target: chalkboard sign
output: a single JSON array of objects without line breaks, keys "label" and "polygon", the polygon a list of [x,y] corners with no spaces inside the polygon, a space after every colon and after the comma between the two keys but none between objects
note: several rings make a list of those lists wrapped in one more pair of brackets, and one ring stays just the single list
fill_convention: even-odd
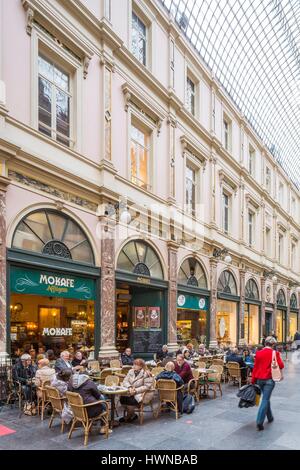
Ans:
[{"label": "chalkboard sign", "polygon": [[162,348],[163,342],[162,330],[137,330],[133,329],[133,353],[155,353]]}]

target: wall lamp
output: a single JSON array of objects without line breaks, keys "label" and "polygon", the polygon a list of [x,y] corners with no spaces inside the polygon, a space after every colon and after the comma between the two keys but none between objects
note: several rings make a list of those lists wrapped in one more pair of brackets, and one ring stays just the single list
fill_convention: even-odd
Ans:
[{"label": "wall lamp", "polygon": [[227,248],[219,249],[221,248],[214,248],[213,253],[213,257],[218,259],[225,255],[224,261],[229,264],[233,261],[232,260],[231,256],[230,256]]}]

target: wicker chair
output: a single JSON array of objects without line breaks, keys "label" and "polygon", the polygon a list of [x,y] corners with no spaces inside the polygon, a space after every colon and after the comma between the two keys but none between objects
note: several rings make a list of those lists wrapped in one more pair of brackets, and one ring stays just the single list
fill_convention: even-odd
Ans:
[{"label": "wicker chair", "polygon": [[210,390],[212,390],[214,394],[214,398],[215,400],[217,394],[217,390],[219,390],[221,397],[222,395],[222,390],[221,383],[223,370],[223,366],[218,365],[214,365],[210,367],[213,372],[208,373],[206,384],[206,390],[208,395]]},{"label": "wicker chair", "polygon": [[165,370],[164,367],[154,367],[151,371],[151,375],[154,377],[158,376],[157,375]]},{"label": "wicker chair", "polygon": [[[68,401],[74,415],[71,427],[68,436],[69,440],[70,439],[77,423],[83,424],[84,432],[84,445],[86,446],[88,442],[88,436],[91,429],[93,423],[100,420],[104,423],[105,431],[105,437],[108,438],[109,432],[109,425],[108,404],[105,400],[101,400],[88,404],[83,404],[82,398],[80,394],[68,391],[66,393]],[[105,407],[105,411],[102,411],[98,416],[91,418],[88,417],[87,408],[96,405],[102,403]]]},{"label": "wicker chair", "polygon": [[187,392],[189,394],[194,395],[196,401],[199,401],[199,380],[200,374],[198,370],[196,369],[192,369],[193,377],[188,383]]},{"label": "wicker chair", "polygon": [[118,386],[119,384],[119,377],[115,375],[108,375],[105,379],[105,386]]},{"label": "wicker chair", "polygon": [[47,398],[50,402],[52,407],[52,413],[49,424],[49,428],[51,428],[53,421],[56,416],[60,417],[61,421],[61,432],[65,431],[64,430],[64,421],[62,417],[62,413],[64,405],[65,399],[61,397],[58,390],[54,387],[47,385],[46,384],[45,388],[47,392]]},{"label": "wicker chair", "polygon": [[240,364],[236,362],[228,362],[227,365],[228,375],[228,379],[229,383],[230,381],[234,384],[238,383],[239,385],[239,387],[241,387],[242,381],[242,376],[241,371]]},{"label": "wicker chair", "polygon": [[122,365],[119,359],[114,359],[110,360],[110,368],[120,368],[121,370],[122,366]]},{"label": "wicker chair", "polygon": [[93,360],[88,362],[88,367],[89,369],[94,371],[96,372],[100,372],[100,366],[99,361],[95,360]]},{"label": "wicker chair", "polygon": [[218,358],[214,358],[212,361],[212,365],[219,365],[223,367],[224,367],[224,362],[223,360]]},{"label": "wicker chair", "polygon": [[100,384],[105,384],[105,380],[107,376],[109,376],[113,375],[113,371],[109,368],[107,368],[100,371],[100,373],[99,380]]},{"label": "wicker chair", "polygon": [[[139,424],[142,425],[144,421],[144,413],[147,411],[152,412],[154,418],[156,415],[153,407],[154,395],[151,400],[152,401],[146,402],[145,401],[147,394],[151,393],[155,393],[156,389],[152,389],[148,390],[143,393],[141,402],[139,402],[138,406],[134,407],[134,412],[138,414],[139,420]],[[125,405],[124,412],[124,418],[126,418],[127,412],[127,408]],[[145,409],[147,406],[150,407],[150,411]]]},{"label": "wicker chair", "polygon": [[46,386],[50,386],[50,381],[47,380],[42,383],[42,386],[36,388],[41,393],[38,395],[37,404],[37,408],[38,414],[42,415],[41,416],[41,419],[43,422],[44,418],[44,413],[47,407],[49,407],[51,403],[48,397],[47,390]]},{"label": "wicker chair", "polygon": [[163,405],[167,405],[171,410],[175,411],[176,415],[176,419],[178,419],[178,407],[177,392],[184,389],[184,385],[177,388],[177,383],[173,380],[167,380],[161,379],[157,381],[156,386],[158,391],[159,401],[159,406],[156,414],[157,418],[163,409]]}]

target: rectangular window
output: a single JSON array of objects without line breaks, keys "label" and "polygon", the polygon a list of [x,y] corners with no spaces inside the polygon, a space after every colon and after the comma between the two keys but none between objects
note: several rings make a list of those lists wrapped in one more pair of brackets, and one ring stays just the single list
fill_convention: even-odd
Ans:
[{"label": "rectangular window", "polygon": [[225,192],[223,192],[222,196],[223,202],[222,206],[223,218],[223,222],[222,220],[223,225],[223,229],[226,234],[228,234],[230,231],[231,208],[231,197]]},{"label": "rectangular window", "polygon": [[292,198],[291,201],[291,213],[294,218],[295,218],[296,214],[296,200],[293,196]]},{"label": "rectangular window", "polygon": [[231,149],[231,124],[228,120],[224,118],[223,120],[223,124],[224,142],[224,146],[227,151],[230,151]]},{"label": "rectangular window", "polygon": [[146,26],[140,18],[132,11],[132,29],[131,34],[132,32],[131,49],[133,54],[142,64],[146,66],[146,60],[147,38],[147,30]]},{"label": "rectangular window", "polygon": [[296,262],[296,247],[295,243],[292,243],[291,246],[291,267],[294,271],[295,270]]},{"label": "rectangular window", "polygon": [[272,250],[271,235],[271,229],[270,227],[266,227],[266,229],[265,252],[268,257],[271,257]]},{"label": "rectangular window", "polygon": [[254,220],[255,216],[253,212],[249,210],[248,215],[248,239],[249,245],[251,248],[254,244],[254,233],[255,235],[254,229],[255,231],[254,224]]},{"label": "rectangular window", "polygon": [[149,189],[149,183],[150,151],[151,133],[137,127],[131,123],[131,181],[138,186],[145,189]]},{"label": "rectangular window", "polygon": [[283,243],[284,243],[284,239],[282,234],[278,234],[278,259],[279,263],[282,263],[283,257],[283,252],[284,248]]},{"label": "rectangular window", "polygon": [[70,108],[71,104],[70,81],[70,75],[56,65],[51,61],[40,55],[38,59],[38,125],[39,131],[65,145],[70,146]]},{"label": "rectangular window", "polygon": [[265,180],[265,185],[268,192],[270,193],[271,189],[271,169],[268,167],[266,167]]},{"label": "rectangular window", "polygon": [[251,176],[255,177],[255,150],[251,147],[249,147],[249,172]]},{"label": "rectangular window", "polygon": [[190,214],[191,215],[195,215],[196,209],[196,172],[194,168],[189,164],[187,164],[186,167],[186,180],[185,178],[186,184],[186,212]]},{"label": "rectangular window", "polygon": [[188,110],[191,114],[195,115],[195,85],[193,81],[188,77],[187,76],[186,89],[186,106]]},{"label": "rectangular window", "polygon": [[278,195],[278,199],[281,204],[283,204],[284,200],[284,188],[283,183],[279,182]]}]

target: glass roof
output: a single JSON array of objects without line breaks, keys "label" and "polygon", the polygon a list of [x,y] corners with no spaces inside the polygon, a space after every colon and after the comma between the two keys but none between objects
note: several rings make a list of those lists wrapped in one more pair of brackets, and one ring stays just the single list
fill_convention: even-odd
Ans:
[{"label": "glass roof", "polygon": [[188,39],[198,52],[213,74],[222,85],[275,158],[296,185],[300,188],[300,36],[300,0],[159,0],[171,14]]}]

